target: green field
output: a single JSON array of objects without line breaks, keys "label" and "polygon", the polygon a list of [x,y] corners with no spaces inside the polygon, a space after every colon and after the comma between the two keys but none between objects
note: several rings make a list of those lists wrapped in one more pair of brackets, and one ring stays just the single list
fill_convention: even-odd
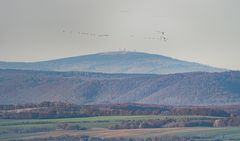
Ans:
[{"label": "green field", "polygon": [[[16,120],[0,119],[0,140],[18,139],[27,137],[29,138],[34,137],[49,136],[63,134],[84,134],[89,135],[104,136],[108,134],[112,135],[135,136],[133,135],[142,136],[144,133],[144,137],[151,136],[166,135],[189,136],[210,137],[208,138],[220,139],[218,138],[229,140],[227,139],[240,140],[240,128],[233,127],[225,128],[208,128],[204,127],[200,128],[199,127],[193,128],[175,128],[135,129],[108,130],[107,127],[117,124],[121,123],[123,121],[141,120],[158,119],[165,119],[188,120],[188,119],[195,120],[202,120],[217,119],[221,117],[201,116],[171,116],[149,115],[139,116],[105,116],[97,117],[75,118],[49,119],[42,119],[20,120]],[[88,130],[75,131],[77,130],[69,130],[62,132],[57,129],[59,124],[66,124],[71,125],[77,125],[85,128]]]},{"label": "green field", "polygon": [[140,120],[159,119],[164,119],[168,118],[173,119],[188,119],[203,120],[220,118],[221,117],[201,116],[169,116],[151,115],[143,115],[139,116],[105,116],[93,117],[75,118],[71,118],[51,119],[40,119],[20,120],[14,120],[4,119],[0,119],[0,131],[4,129],[11,128],[21,128],[40,127],[44,127],[53,126],[60,123],[77,123],[82,125],[85,127],[89,127],[94,128],[94,127],[98,128],[102,128],[107,127],[114,124],[119,123],[123,121],[136,120]]}]

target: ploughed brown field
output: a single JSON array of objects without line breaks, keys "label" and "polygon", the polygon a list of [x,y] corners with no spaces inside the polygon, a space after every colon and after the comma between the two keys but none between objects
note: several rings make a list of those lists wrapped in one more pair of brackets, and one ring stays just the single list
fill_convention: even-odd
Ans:
[{"label": "ploughed brown field", "polygon": [[72,136],[80,136],[87,135],[93,137],[102,137],[106,138],[119,137],[140,137],[138,138],[152,137],[168,135],[175,135],[178,133],[188,133],[204,131],[204,132],[209,131],[214,131],[221,130],[221,128],[159,128],[139,129],[127,129],[111,130],[103,128],[96,128],[91,130],[85,131],[71,131],[61,130],[46,132],[36,133],[26,137],[22,137],[21,139],[25,139],[44,138],[52,137],[65,136],[67,135]]}]

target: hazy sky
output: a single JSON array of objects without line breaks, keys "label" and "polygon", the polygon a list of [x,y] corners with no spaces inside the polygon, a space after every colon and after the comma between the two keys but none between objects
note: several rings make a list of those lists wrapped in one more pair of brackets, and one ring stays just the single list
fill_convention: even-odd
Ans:
[{"label": "hazy sky", "polygon": [[[240,0],[117,0],[18,0],[0,0],[0,61],[34,61],[45,60],[108,51],[116,51],[120,48],[170,56],[176,58],[210,65],[220,67],[240,70]],[[169,41],[165,42],[157,39],[160,35],[157,31],[164,31]]]}]

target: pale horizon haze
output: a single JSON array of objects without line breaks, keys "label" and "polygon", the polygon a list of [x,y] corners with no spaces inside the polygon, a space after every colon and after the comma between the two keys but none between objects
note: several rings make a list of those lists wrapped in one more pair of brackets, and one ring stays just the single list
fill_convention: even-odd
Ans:
[{"label": "pale horizon haze", "polygon": [[[187,61],[200,63],[216,67],[236,70],[240,70],[240,0],[0,0],[0,61],[5,61],[30,62],[48,60],[74,56],[104,52],[123,50],[144,52],[163,55]],[[163,31],[167,41],[159,39]]]}]

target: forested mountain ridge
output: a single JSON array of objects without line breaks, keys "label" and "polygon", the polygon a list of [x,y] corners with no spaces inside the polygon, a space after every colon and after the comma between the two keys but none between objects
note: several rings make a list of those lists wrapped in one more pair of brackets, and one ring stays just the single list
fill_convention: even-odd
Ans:
[{"label": "forested mountain ridge", "polygon": [[12,104],[35,103],[46,101],[60,101],[79,104],[119,103],[133,103],[157,104],[170,105],[207,105],[238,104],[240,103],[240,72],[235,71],[215,73],[199,72],[162,75],[140,74],[112,74],[100,73],[78,72],[52,72],[46,71],[12,70],[0,70],[0,104]]}]

